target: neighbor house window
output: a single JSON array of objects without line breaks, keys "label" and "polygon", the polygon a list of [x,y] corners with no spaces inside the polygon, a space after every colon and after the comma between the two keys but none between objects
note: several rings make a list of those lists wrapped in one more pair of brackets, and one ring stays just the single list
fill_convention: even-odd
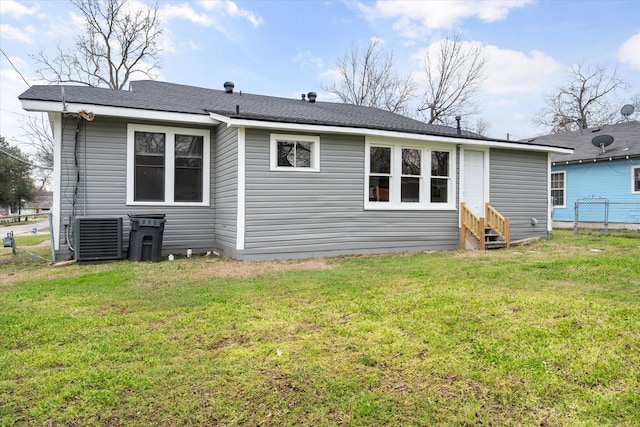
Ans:
[{"label": "neighbor house window", "polygon": [[320,142],[318,136],[277,134],[271,134],[270,138],[271,144],[271,170],[306,171],[311,171],[315,172],[319,171],[319,148]]},{"label": "neighbor house window", "polygon": [[128,128],[127,185],[127,203],[146,205],[208,205],[209,197],[210,131],[201,129],[191,129],[144,125],[130,124]]},{"label": "neighbor house window", "polygon": [[565,204],[566,192],[566,173],[567,172],[563,171],[558,172],[551,172],[551,192],[552,202],[554,207],[563,208],[567,205]]},{"label": "neighbor house window", "polygon": [[632,192],[635,193],[640,193],[640,166],[636,166],[632,167]]},{"label": "neighbor house window", "polygon": [[366,147],[365,172],[366,187],[365,208],[375,209],[456,209],[453,202],[455,197],[452,193],[455,187],[451,172],[454,168],[455,148],[449,148],[405,146],[402,142],[395,143],[379,138],[369,138]]}]

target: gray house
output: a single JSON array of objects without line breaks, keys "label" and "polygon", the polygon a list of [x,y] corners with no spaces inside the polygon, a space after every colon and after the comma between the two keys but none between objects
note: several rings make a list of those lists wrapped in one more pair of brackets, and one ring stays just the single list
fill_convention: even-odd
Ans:
[{"label": "gray house", "polygon": [[[25,110],[49,112],[55,137],[54,194],[53,210],[55,252],[59,259],[72,256],[76,217],[123,217],[123,229],[129,230],[129,215],[165,214],[162,254],[184,254],[189,247],[195,253],[210,251],[241,260],[311,257],[344,254],[451,249],[460,247],[461,207],[483,219],[487,202],[510,222],[508,240],[546,236],[550,230],[550,154],[571,153],[571,149],[543,144],[490,139],[450,127],[430,125],[382,110],[340,103],[318,102],[314,92],[295,100],[236,92],[230,82],[221,91],[155,81],[135,81],[128,91],[72,86],[33,86],[19,97]],[[121,245],[128,245],[126,231]]]}]

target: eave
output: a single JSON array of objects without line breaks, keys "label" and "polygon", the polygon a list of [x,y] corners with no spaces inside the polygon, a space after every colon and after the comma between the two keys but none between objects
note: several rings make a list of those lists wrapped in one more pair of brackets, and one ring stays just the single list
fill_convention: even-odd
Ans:
[{"label": "eave", "polygon": [[193,124],[216,125],[220,123],[214,120],[207,114],[199,114],[172,112],[121,107],[108,106],[92,104],[68,103],[64,103],[56,101],[21,100],[22,108],[27,111],[38,112],[52,112],[72,114],[77,114],[80,110],[85,110],[93,113],[97,116],[120,117],[143,120],[184,123]]},{"label": "eave", "polygon": [[626,155],[606,157],[598,158],[594,158],[576,159],[564,161],[553,161],[551,166],[558,166],[574,164],[589,164],[593,163],[620,160],[628,160],[632,158],[640,157],[640,155],[635,155]]},{"label": "eave", "polygon": [[238,118],[234,118],[214,113],[208,113],[213,120],[226,124],[227,127],[240,128],[255,128],[294,132],[329,133],[371,136],[417,141],[439,142],[460,145],[482,147],[514,149],[528,151],[549,152],[559,154],[572,154],[574,149],[566,148],[545,146],[530,144],[520,144],[490,140],[479,140],[461,137],[452,137],[415,133],[353,127],[346,127],[325,125],[267,121]]}]

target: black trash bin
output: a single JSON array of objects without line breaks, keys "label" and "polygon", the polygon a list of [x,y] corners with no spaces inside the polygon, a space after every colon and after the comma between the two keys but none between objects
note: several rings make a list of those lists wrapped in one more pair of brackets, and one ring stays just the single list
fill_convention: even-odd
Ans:
[{"label": "black trash bin", "polygon": [[157,262],[161,261],[163,233],[165,222],[165,214],[145,214],[133,215],[129,214],[130,224],[130,230],[128,254],[128,259],[135,261],[148,261]]}]

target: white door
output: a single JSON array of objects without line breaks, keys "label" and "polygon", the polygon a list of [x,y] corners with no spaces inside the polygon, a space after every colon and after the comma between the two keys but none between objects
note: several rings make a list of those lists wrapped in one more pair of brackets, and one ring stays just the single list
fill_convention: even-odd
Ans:
[{"label": "white door", "polygon": [[484,151],[468,150],[464,150],[463,157],[463,183],[462,200],[477,216],[484,217],[485,191],[485,157],[486,153]]}]

